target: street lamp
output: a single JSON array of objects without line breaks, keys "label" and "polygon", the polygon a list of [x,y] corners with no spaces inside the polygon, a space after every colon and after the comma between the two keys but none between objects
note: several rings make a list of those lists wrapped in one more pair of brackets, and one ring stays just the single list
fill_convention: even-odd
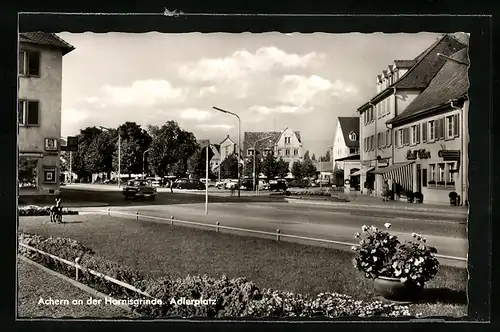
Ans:
[{"label": "street lamp", "polygon": [[253,147],[253,184],[254,192],[256,189],[256,146],[258,142],[268,139],[272,138],[272,136],[269,136],[255,141]]},{"label": "street lamp", "polygon": [[221,112],[235,116],[238,120],[238,159],[237,163],[238,179],[238,197],[240,197],[240,165],[241,155],[240,151],[241,151],[241,143],[240,139],[241,137],[240,133],[241,127],[241,120],[239,116],[233,112],[227,111],[217,107],[213,107],[213,109],[214,109]]},{"label": "street lamp", "polygon": [[149,151],[151,150],[149,149],[148,149],[144,151],[143,154],[143,158],[142,173],[142,178],[145,179],[145,154]]},{"label": "street lamp", "polygon": [[[118,187],[120,187],[121,177],[121,132],[119,126],[118,129],[118,182]],[[106,127],[100,126],[99,127],[104,130],[111,131],[111,129]]]}]

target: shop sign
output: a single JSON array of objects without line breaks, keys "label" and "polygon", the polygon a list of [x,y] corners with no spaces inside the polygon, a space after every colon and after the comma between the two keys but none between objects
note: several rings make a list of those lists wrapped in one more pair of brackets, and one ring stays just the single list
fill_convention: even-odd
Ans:
[{"label": "shop sign", "polygon": [[431,158],[431,154],[430,151],[426,151],[425,149],[422,149],[418,150],[408,150],[407,153],[406,158],[409,160],[416,160],[417,158],[422,159],[427,159]]}]

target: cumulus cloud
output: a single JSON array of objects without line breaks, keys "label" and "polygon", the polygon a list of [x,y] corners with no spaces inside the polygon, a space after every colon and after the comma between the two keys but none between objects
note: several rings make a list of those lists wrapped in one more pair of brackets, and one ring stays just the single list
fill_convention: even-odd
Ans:
[{"label": "cumulus cloud", "polygon": [[283,102],[290,103],[294,105],[302,106],[310,104],[314,104],[314,99],[323,96],[340,97],[356,95],[358,90],[352,85],[343,82],[339,80],[335,80],[333,83],[330,81],[317,75],[306,76],[298,75],[285,75],[282,80],[280,85],[278,99]]},{"label": "cumulus cloud", "polygon": [[312,107],[308,106],[299,106],[281,105],[273,107],[271,107],[255,105],[255,106],[250,107],[250,111],[257,113],[261,115],[267,115],[275,113],[288,114],[293,113],[297,114],[298,113],[305,113],[310,112],[312,111]]},{"label": "cumulus cloud", "polygon": [[254,53],[244,50],[239,50],[235,52],[230,56],[222,58],[204,58],[196,62],[178,65],[177,72],[180,77],[189,81],[211,81],[215,82],[228,81],[234,81],[246,77],[252,73],[257,73],[266,72],[275,67],[285,68],[283,69],[306,68],[321,64],[325,58],[324,54],[315,52],[311,52],[303,55],[297,54],[287,53],[275,47],[262,47]]},{"label": "cumulus cloud", "polygon": [[202,96],[209,95],[217,92],[217,90],[215,86],[212,85],[210,86],[200,88],[199,95]]},{"label": "cumulus cloud", "polygon": [[201,110],[193,108],[191,108],[180,111],[180,116],[182,119],[189,120],[205,121],[212,117],[213,112],[210,112],[205,110]]},{"label": "cumulus cloud", "polygon": [[77,123],[82,121],[88,118],[87,110],[71,108],[67,108],[62,110],[61,119],[63,123]]},{"label": "cumulus cloud", "polygon": [[[138,80],[129,86],[118,86],[106,85],[102,87],[103,95],[101,99],[105,104],[126,105],[143,105],[150,106],[171,103],[178,103],[184,101],[188,91],[186,88],[175,88],[167,80]],[[97,99],[92,100],[97,101]]]}]

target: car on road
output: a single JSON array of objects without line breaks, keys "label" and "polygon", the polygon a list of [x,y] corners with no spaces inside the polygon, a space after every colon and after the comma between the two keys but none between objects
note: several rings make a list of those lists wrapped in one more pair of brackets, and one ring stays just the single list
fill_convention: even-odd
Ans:
[{"label": "car on road", "polygon": [[177,179],[175,183],[175,188],[180,189],[190,189],[205,190],[206,187],[204,183],[199,180],[191,179]]},{"label": "car on road", "polygon": [[237,189],[238,185],[238,179],[232,179],[230,180],[226,180],[224,188],[229,190],[232,189]]},{"label": "car on road", "polygon": [[[210,187],[214,187],[215,185],[215,183],[209,179],[208,184],[209,189]],[[200,182],[204,183],[205,185],[206,183],[206,178],[200,178]]]},{"label": "car on road", "polygon": [[241,189],[244,190],[253,190],[253,180],[251,179],[245,179],[241,181]]},{"label": "car on road", "polygon": [[216,188],[219,189],[224,189],[225,185],[225,182],[223,181],[217,181],[215,185]]},{"label": "car on road", "polygon": [[288,186],[288,184],[286,180],[282,179],[277,179],[273,180],[270,180],[269,182],[271,191],[278,191],[283,190],[283,191],[287,190]]},{"label": "car on road", "polygon": [[157,192],[156,188],[153,187],[149,181],[143,180],[130,180],[123,189],[122,192],[125,198],[126,199],[131,198],[136,199],[141,198],[139,199],[144,199],[148,198],[154,200],[156,196]]}]

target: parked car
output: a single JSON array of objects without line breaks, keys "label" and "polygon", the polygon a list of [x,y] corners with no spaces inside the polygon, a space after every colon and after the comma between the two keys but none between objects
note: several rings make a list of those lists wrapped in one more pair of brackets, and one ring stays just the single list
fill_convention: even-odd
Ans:
[{"label": "parked car", "polygon": [[225,182],[223,181],[217,181],[215,185],[216,188],[219,189],[224,189],[225,185]]},{"label": "parked car", "polygon": [[263,181],[261,180],[259,184],[259,188],[257,189],[262,190],[268,190],[270,189],[270,185],[267,181]]},{"label": "parked car", "polygon": [[239,187],[243,190],[253,190],[253,180],[251,179],[245,179],[241,181],[241,187]]},{"label": "parked car", "polygon": [[206,189],[206,187],[204,183],[199,180],[193,179],[178,179],[175,184],[176,189],[193,189],[202,190]]},{"label": "parked car", "polygon": [[226,180],[224,188],[229,190],[232,189],[237,189],[238,183],[238,179],[236,179]]},{"label": "parked car", "polygon": [[156,188],[153,187],[149,181],[143,180],[130,180],[123,189],[122,192],[125,198],[126,199],[130,198],[137,199],[139,198],[144,199],[149,198],[154,200],[157,193]]},{"label": "parked car", "polygon": [[285,190],[288,188],[288,184],[286,180],[282,179],[277,179],[273,180],[270,180],[269,182],[271,191],[276,191]]},{"label": "parked car", "polygon": [[[209,189],[210,187],[214,187],[215,185],[215,183],[209,179],[208,184]],[[205,185],[206,183],[206,178],[200,178],[200,182],[204,183]]]}]

